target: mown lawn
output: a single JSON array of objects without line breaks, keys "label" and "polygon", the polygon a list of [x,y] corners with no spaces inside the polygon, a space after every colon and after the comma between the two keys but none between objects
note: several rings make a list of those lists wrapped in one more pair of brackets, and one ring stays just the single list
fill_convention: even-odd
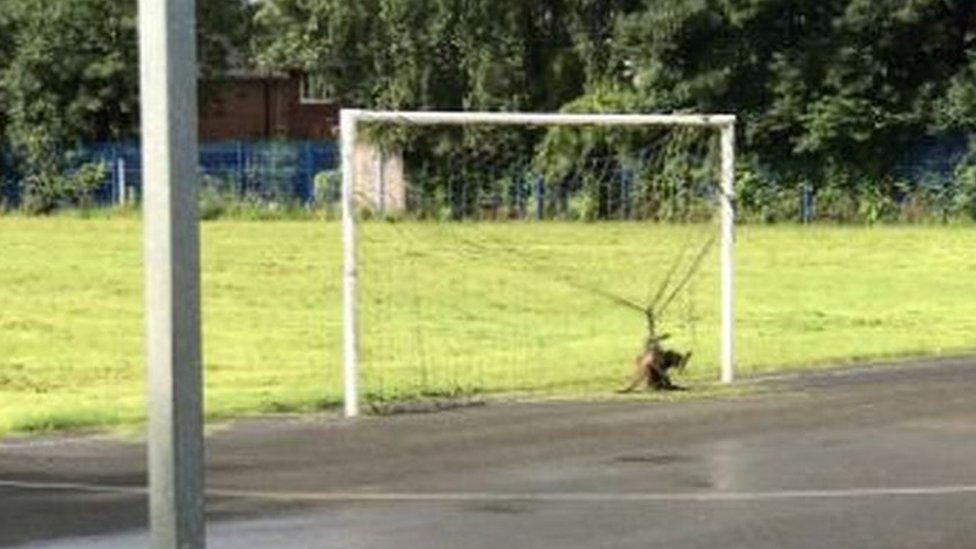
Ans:
[{"label": "mown lawn", "polygon": [[[625,376],[644,329],[641,315],[610,303],[591,288],[643,300],[679,251],[699,245],[710,228],[618,223],[467,224],[373,223],[363,228],[363,277],[364,388],[371,399],[398,399],[472,392],[523,392],[609,395]],[[738,244],[738,356],[743,374],[883,357],[957,353],[976,349],[976,235],[974,227],[839,227],[752,226],[740,228]],[[143,419],[144,374],[140,222],[136,219],[22,218],[0,218],[0,433],[137,423]],[[219,418],[255,412],[306,411],[336,404],[340,398],[340,236],[337,222],[205,222],[203,231],[204,335],[208,417]],[[687,376],[701,380],[717,377],[717,266],[713,251],[690,286],[670,306],[664,323],[676,346],[696,351]]]}]

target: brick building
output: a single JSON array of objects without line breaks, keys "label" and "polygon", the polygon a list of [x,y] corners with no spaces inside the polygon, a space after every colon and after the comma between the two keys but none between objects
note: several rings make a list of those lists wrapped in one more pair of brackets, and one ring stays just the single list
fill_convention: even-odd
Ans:
[{"label": "brick building", "polygon": [[232,72],[204,82],[201,87],[199,133],[201,141],[283,139],[298,140],[322,140],[335,138],[339,107],[335,102],[303,99],[301,75],[262,71],[240,71]]},{"label": "brick building", "polygon": [[[280,139],[296,141],[335,141],[338,137],[339,106],[337,102],[306,98],[303,78],[298,74],[244,70],[237,70],[204,82],[201,86],[199,128],[201,142],[234,141],[261,141]],[[361,205],[379,212],[398,212],[406,209],[406,181],[403,171],[403,159],[398,151],[384,151],[361,139],[356,150],[357,179],[355,184]],[[305,179],[311,180],[316,169],[308,169]],[[238,170],[244,170],[246,162],[242,161],[238,163]],[[303,188],[310,188],[308,182]]]}]

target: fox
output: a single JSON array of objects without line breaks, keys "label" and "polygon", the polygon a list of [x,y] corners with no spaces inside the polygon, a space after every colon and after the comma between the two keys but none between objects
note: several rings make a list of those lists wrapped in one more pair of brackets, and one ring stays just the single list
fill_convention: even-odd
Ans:
[{"label": "fox", "polygon": [[618,391],[618,393],[628,393],[634,391],[641,383],[646,381],[648,390],[683,390],[683,388],[674,384],[671,380],[668,371],[672,369],[683,370],[691,359],[692,352],[682,353],[664,348],[660,343],[669,337],[665,334],[659,337],[649,336],[643,352],[635,358],[635,375],[628,386]]}]

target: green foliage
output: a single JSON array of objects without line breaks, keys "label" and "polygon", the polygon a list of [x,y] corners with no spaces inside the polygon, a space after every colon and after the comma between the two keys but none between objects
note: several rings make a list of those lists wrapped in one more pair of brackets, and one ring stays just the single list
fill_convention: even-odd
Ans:
[{"label": "green foliage", "polygon": [[[4,86],[0,84],[0,143],[3,143],[3,138],[6,134],[6,127],[8,115],[8,104],[7,93]],[[6,71],[14,46],[13,41],[6,38],[0,41],[0,76]],[[13,37],[12,13],[4,9],[0,9],[0,37]],[[5,164],[7,161],[7,155],[3,154],[1,146],[0,148],[0,185],[3,185],[3,178],[6,173]]]},{"label": "green foliage", "polygon": [[223,219],[258,221],[332,219],[336,217],[336,212],[329,210],[329,203],[322,202],[312,205],[306,205],[294,200],[275,201],[251,194],[241,195],[234,182],[217,178],[207,177],[201,183],[198,198],[198,217],[204,221],[213,221]]},{"label": "green foliage", "polygon": [[[615,41],[622,64],[631,67],[627,84],[643,94],[657,110],[683,109],[734,112],[744,121],[744,149],[754,152],[781,176],[811,179],[825,185],[831,175],[824,168],[847,175],[884,177],[893,159],[923,133],[945,120],[972,125],[961,113],[972,110],[968,58],[976,25],[976,7],[971,2],[932,0],[828,0],[806,3],[787,1],[679,0],[672,2],[649,2],[645,9],[622,17]],[[931,108],[942,104],[951,114]]]},{"label": "green foliage", "polygon": [[71,175],[67,155],[81,139],[117,138],[130,131],[135,118],[136,75],[135,24],[134,4],[120,0],[102,0],[82,2],[62,2],[54,0],[10,0],[4,6],[5,27],[9,33],[8,54],[0,66],[0,90],[5,146],[11,152],[17,172],[23,176],[24,206],[31,211],[49,211],[60,202],[83,203],[89,195],[98,168],[85,168]]},{"label": "green foliage", "polygon": [[976,51],[967,51],[968,65],[961,69],[951,80],[948,90],[937,111],[940,125],[949,128],[971,128],[976,127]]},{"label": "green foliage", "polygon": [[514,110],[554,110],[577,96],[587,79],[605,73],[608,54],[607,39],[618,11],[639,4],[633,0],[552,0],[528,3],[521,0],[471,0],[462,4],[446,0],[365,0],[353,2],[342,0],[270,0],[262,4],[256,15],[258,59],[272,67],[304,70],[328,84],[326,92],[343,103],[371,107]]},{"label": "green foliage", "polygon": [[892,193],[882,185],[868,183],[859,185],[860,196],[858,212],[858,218],[870,224],[894,217],[898,209],[892,197]]},{"label": "green foliage", "polygon": [[197,56],[201,69],[205,76],[217,74],[227,69],[239,68],[251,61],[250,43],[254,34],[254,15],[257,3],[252,0],[197,0]]},{"label": "green foliage", "polygon": [[316,204],[322,205],[326,205],[335,199],[341,197],[341,189],[342,181],[341,170],[336,169],[320,172],[314,177],[315,200]]},{"label": "green foliage", "polygon": [[[135,0],[3,0],[0,14],[0,151],[5,151],[14,164],[4,171],[19,173],[25,196],[25,204],[30,210],[45,211],[70,194],[70,202],[83,200],[84,192],[78,194],[78,175],[71,175],[70,155],[85,140],[119,140],[137,134],[138,89],[138,59]],[[204,71],[211,72],[227,64],[232,57],[247,53],[250,3],[240,0],[205,0],[200,3],[200,54]]]},{"label": "green foliage", "polygon": [[24,181],[23,208],[28,212],[38,214],[49,213],[57,208],[66,206],[86,208],[90,208],[93,204],[92,198],[95,191],[104,184],[107,173],[106,165],[99,163],[91,163],[83,165],[75,171],[66,173],[54,170],[44,170],[31,173]]},{"label": "green foliage", "polygon": [[234,195],[232,191],[218,184],[214,184],[205,180],[200,189],[198,195],[198,214],[200,219],[204,221],[218,219],[226,213],[230,205],[241,200],[241,197]]},{"label": "green foliage", "polygon": [[802,185],[785,185],[745,162],[740,162],[736,171],[737,214],[740,221],[769,223],[798,220],[802,194]]},{"label": "green foliage", "polygon": [[953,207],[954,211],[966,216],[973,220],[976,220],[976,163],[963,163],[957,168],[956,177],[956,183],[957,187],[953,203]]},{"label": "green foliage", "polygon": [[[924,136],[976,130],[976,4],[966,0],[822,0],[814,3],[789,0],[671,0],[667,1],[553,0],[542,2],[482,0],[460,3],[437,0],[366,0],[362,2],[269,0],[257,14],[260,58],[270,66],[303,69],[323,76],[337,99],[365,107],[624,112],[730,112],[740,116],[740,148],[786,187],[760,192],[790,195],[802,180],[821,190],[831,204],[853,201],[851,216],[870,220],[893,216],[891,203],[902,191],[892,184],[892,166]],[[586,148],[551,138],[543,149]],[[511,146],[479,135],[475,140],[484,148]],[[399,142],[418,142],[417,135],[399,135]],[[442,135],[428,141],[454,142]],[[756,217],[781,217],[768,211]]]},{"label": "green foliage", "polygon": [[[890,208],[882,203],[900,196],[891,168],[924,137],[968,134],[976,130],[976,4],[968,0],[560,0],[356,0],[207,0],[199,2],[199,52],[204,75],[254,59],[270,69],[307,71],[325,95],[343,104],[371,108],[635,112],[730,112],[740,116],[740,148],[789,194],[801,180],[830,195],[842,194],[876,206],[853,208],[855,215],[888,217]],[[0,15],[0,138],[22,177],[38,182],[67,168],[57,159],[83,140],[128,137],[137,131],[135,0],[4,0]],[[415,150],[432,151],[421,163],[442,160],[455,145],[478,151],[535,149],[537,141],[509,138],[502,132],[400,131],[370,134],[386,145],[415,144]],[[612,142],[605,146],[616,154],[632,145]],[[544,148],[561,146],[554,137]]]},{"label": "green foliage", "polygon": [[592,190],[591,191],[579,193],[569,198],[566,218],[571,220],[584,221],[594,221],[600,218],[600,210],[598,198]]}]

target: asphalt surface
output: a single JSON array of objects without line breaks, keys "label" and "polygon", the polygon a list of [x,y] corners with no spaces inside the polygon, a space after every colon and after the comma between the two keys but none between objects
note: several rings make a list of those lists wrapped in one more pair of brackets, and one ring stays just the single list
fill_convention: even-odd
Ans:
[{"label": "asphalt surface", "polygon": [[[861,370],[785,377],[761,381],[758,392],[744,396],[674,402],[559,402],[493,405],[435,413],[372,418],[348,422],[329,417],[246,421],[216,431],[207,438],[209,539],[210,547],[650,547],[976,547],[976,359],[948,359]],[[147,544],[143,445],[101,437],[9,440],[0,444],[0,545],[24,544],[45,547],[138,547]]]}]

